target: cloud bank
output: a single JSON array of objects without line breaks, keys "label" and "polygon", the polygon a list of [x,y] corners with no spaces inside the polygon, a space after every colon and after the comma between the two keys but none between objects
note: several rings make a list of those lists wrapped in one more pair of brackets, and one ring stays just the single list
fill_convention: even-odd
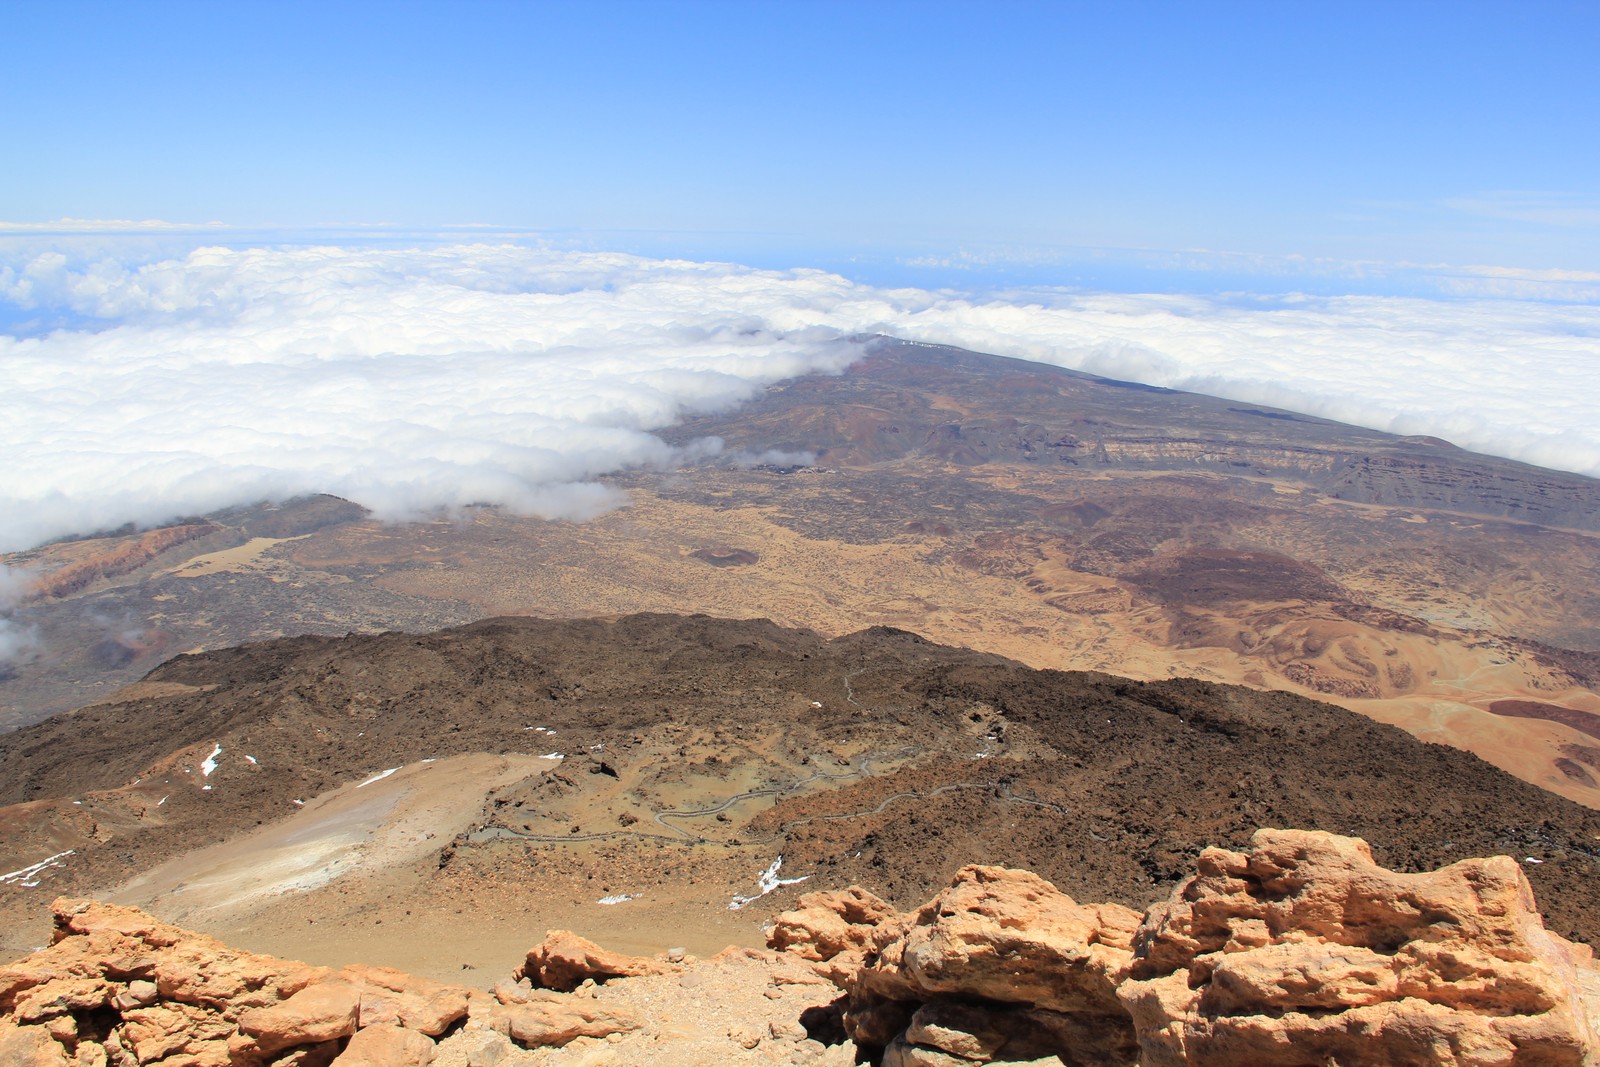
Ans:
[{"label": "cloud bank", "polygon": [[489,502],[532,515],[584,519],[620,502],[597,478],[625,466],[674,464],[685,459],[651,433],[689,414],[731,408],[782,377],[841,370],[862,353],[854,337],[874,332],[1010,355],[1163,386],[1192,389],[1400,432],[1433,434],[1467,447],[1600,476],[1600,431],[1588,410],[1600,379],[1600,310],[1591,305],[1379,297],[1221,299],[1201,296],[1094,295],[1043,289],[988,297],[859,285],[837,275],[519,246],[462,246],[405,250],[357,247],[202,249],[153,262],[0,251],[0,301],[65,326],[40,335],[0,334],[0,451],[0,549],[24,548],[52,537],[309,492],[333,492],[395,518]]},{"label": "cloud bank", "polygon": [[4,679],[14,666],[29,659],[37,652],[40,642],[35,628],[18,623],[10,617],[11,610],[22,601],[33,577],[26,570],[0,565],[0,679]]}]

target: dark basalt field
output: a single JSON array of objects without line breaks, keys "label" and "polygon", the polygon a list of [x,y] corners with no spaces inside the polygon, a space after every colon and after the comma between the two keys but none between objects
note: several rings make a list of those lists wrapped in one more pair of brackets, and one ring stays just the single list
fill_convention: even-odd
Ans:
[{"label": "dark basalt field", "polygon": [[[784,857],[784,876],[809,876],[805,889],[861,884],[905,907],[924,899],[962,863],[1029,866],[1081,899],[1143,903],[1165,894],[1204,845],[1240,846],[1260,825],[1321,829],[1368,838],[1380,862],[1402,869],[1432,868],[1465,857],[1508,853],[1523,861],[1553,930],[1594,943],[1599,936],[1600,814],[1522,782],[1457,749],[1431,744],[1337,707],[1292,695],[1188,680],[1144,684],[1102,674],[1033,670],[1001,657],[933,644],[907,632],[879,627],[833,640],[770,623],[654,614],[604,620],[495,619],[427,635],[303,637],[175,658],[150,674],[144,691],[162,694],[89,708],[0,737],[0,850],[9,857],[77,850],[38,890],[0,885],[0,909],[35,906],[43,894],[93,891],[188,849],[226,839],[293,810],[290,802],[403,765],[465,752],[536,753],[556,744],[567,759],[488,796],[473,831],[440,843],[434,865],[453,878],[482,878],[537,893],[544,871],[581,840],[601,880],[626,876],[659,896],[671,893],[674,872],[728,852]],[[204,780],[194,770],[213,745],[232,755]]]}]

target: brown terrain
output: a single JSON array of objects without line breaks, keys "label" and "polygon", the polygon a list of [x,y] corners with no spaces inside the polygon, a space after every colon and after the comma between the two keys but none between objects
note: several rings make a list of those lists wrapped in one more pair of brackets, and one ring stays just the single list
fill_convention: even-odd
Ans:
[{"label": "brown terrain", "polygon": [[1262,830],[1240,852],[1210,847],[1171,895],[1140,913],[1116,903],[1080,903],[1034,873],[987,865],[966,865],[926,904],[903,913],[860,887],[809,893],[767,927],[768,950],[729,948],[703,960],[678,947],[652,957],[620,954],[564,930],[551,931],[489,989],[465,987],[364,963],[333,969],[243,952],[130,908],[62,898],[54,902],[54,944],[0,970],[0,1061],[11,1067],[178,1065],[197,1067],[481,1067],[535,1065],[704,1065],[950,1067],[994,1063],[1065,1067],[1588,1067],[1600,1053],[1600,973],[1591,951],[1547,931],[1522,871],[1511,858],[1469,859],[1429,873],[1385,870],[1362,840],[1294,830]]},{"label": "brown terrain", "polygon": [[[673,440],[722,437],[727,458],[674,471],[616,475],[630,506],[587,523],[545,522],[482,508],[453,520],[387,526],[332,498],[240,509],[158,531],[57,543],[3,560],[38,575],[38,594],[13,615],[40,635],[43,653],[0,680],[0,717],[9,728],[106,697],[174,653],[292,634],[430,630],[493,615],[583,616],[666,610],[765,618],[834,635],[885,624],[1046,668],[1102,670],[1147,679],[1188,676],[1312,695],[1476,753],[1527,780],[1587,804],[1600,804],[1600,774],[1584,724],[1600,711],[1600,482],[1464,452],[1432,438],[1401,438],[1298,415],[945,348],[888,342],[844,375],[793,380],[730,415],[694,420],[672,431]],[[740,461],[773,453],[793,455],[779,464]]]},{"label": "brown terrain", "polygon": [[1600,934],[1600,813],[1514,778],[1470,754],[1301,696],[1188,680],[1139,682],[1098,674],[1046,671],[882,628],[833,639],[764,622],[643,614],[614,621],[499,619],[433,634],[295,638],[172,659],[122,699],[51,719],[0,738],[0,855],[14,858],[0,878],[0,949],[15,956],[47,940],[47,902],[61,892],[123,902],[243,945],[334,966],[364,960],[442,980],[506,972],[513,952],[560,926],[629,951],[711,953],[727,944],[760,944],[762,918],[799,892],[859,885],[903,909],[923,900],[966,862],[1032,868],[1078,898],[1145,905],[1168,894],[1206,844],[1243,847],[1258,826],[1290,825],[1366,837],[1380,862],[1408,872],[1502,852],[1524,863],[1554,932],[1592,943]]}]

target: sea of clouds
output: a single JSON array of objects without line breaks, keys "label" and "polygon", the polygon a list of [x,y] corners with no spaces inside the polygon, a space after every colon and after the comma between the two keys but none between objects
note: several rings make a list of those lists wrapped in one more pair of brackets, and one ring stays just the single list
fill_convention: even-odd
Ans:
[{"label": "sea of clouds", "polygon": [[842,371],[863,352],[862,336],[880,333],[1036,360],[1110,376],[1272,405],[1401,433],[1436,435],[1468,448],[1600,476],[1600,308],[1591,303],[1401,297],[1130,295],[1044,289],[988,295],[865,286],[824,271],[758,268],[505,244],[434,247],[206,247],[150,260],[111,251],[0,250],[0,455],[0,550],[23,549],[54,537],[205,512],[228,505],[316,492],[338,494],[395,519],[490,502],[528,515],[581,520],[623,503],[599,476],[629,466],[670,466],[720,449],[714,440],[678,452],[652,434],[689,414],[729,409],[783,377]]}]

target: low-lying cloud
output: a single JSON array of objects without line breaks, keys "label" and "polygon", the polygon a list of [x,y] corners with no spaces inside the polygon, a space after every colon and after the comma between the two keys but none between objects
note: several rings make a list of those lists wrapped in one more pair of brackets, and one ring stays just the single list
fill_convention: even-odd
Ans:
[{"label": "low-lying cloud", "polygon": [[537,516],[585,519],[621,502],[598,478],[626,466],[678,464],[687,458],[651,433],[690,414],[729,409],[786,376],[839,372],[862,353],[857,337],[874,332],[1016,356],[1164,386],[1193,389],[1406,433],[1434,434],[1469,448],[1600,475],[1600,432],[1589,408],[1600,373],[1600,309],[1587,305],[1369,297],[1237,299],[1184,296],[1090,295],[1048,289],[990,297],[862,286],[835,275],[505,245],[400,250],[365,248],[203,248],[163,261],[73,260],[57,252],[0,257],[0,301],[72,326],[37,335],[0,335],[6,389],[0,396],[0,549],[20,549],[52,537],[312,492],[336,493],[394,518],[488,502]]},{"label": "low-lying cloud", "polygon": [[11,616],[11,611],[24,599],[32,580],[32,575],[23,568],[13,568],[0,565],[0,679],[4,679],[16,665],[33,657],[38,650],[40,642],[35,628],[16,622]]}]

